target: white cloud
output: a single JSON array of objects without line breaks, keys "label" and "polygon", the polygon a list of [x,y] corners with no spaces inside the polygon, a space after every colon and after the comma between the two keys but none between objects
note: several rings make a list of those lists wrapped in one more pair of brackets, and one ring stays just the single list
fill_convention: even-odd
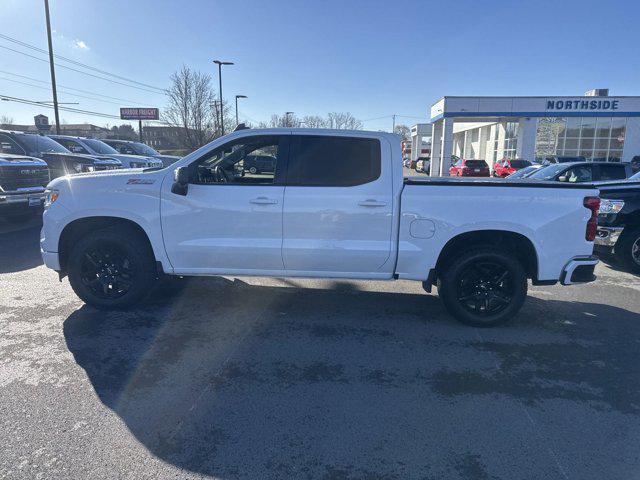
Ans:
[{"label": "white cloud", "polygon": [[76,48],[82,50],[89,50],[90,48],[84,41],[77,39],[74,42],[74,48]]}]

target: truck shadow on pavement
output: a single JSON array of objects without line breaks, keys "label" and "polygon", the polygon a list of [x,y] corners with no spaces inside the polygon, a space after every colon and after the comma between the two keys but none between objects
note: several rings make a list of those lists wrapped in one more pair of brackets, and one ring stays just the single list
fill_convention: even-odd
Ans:
[{"label": "truck shadow on pavement", "polygon": [[[640,355],[637,342],[640,326],[637,313],[602,304],[529,299],[517,322],[507,327],[482,331],[457,324],[446,315],[436,296],[360,291],[357,283],[341,282],[322,288],[303,289],[284,279],[281,286],[260,286],[221,278],[193,279],[178,288],[168,284],[143,306],[131,312],[100,312],[83,306],[64,321],[64,334],[69,349],[83,369],[101,401],[122,419],[137,440],[163,461],[190,471],[223,478],[486,478],[519,475],[525,478],[555,478],[559,475],[522,415],[522,405],[536,409],[548,400],[563,401],[598,414],[640,414],[637,365]],[[494,454],[502,451],[507,461]]]}]

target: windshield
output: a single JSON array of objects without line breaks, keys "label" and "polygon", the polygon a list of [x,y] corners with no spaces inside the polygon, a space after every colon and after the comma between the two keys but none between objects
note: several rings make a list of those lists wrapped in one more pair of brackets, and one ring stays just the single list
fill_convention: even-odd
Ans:
[{"label": "windshield", "polygon": [[508,176],[508,178],[522,178],[527,176],[536,170],[537,170],[538,167],[533,166],[529,166],[519,170]]},{"label": "windshield", "polygon": [[567,164],[553,164],[548,166],[540,168],[535,172],[527,177],[528,178],[543,180],[550,180],[555,178],[557,174],[558,174],[567,168]]},{"label": "windshield", "polygon": [[640,172],[637,172],[637,173],[630,177],[629,180],[636,180],[640,181]]},{"label": "windshield", "polygon": [[68,149],[58,143],[49,137],[32,134],[23,134],[12,137],[31,155],[36,155],[39,153],[53,152],[60,153],[71,153]]},{"label": "windshield", "polygon": [[522,168],[527,167],[531,165],[531,162],[530,162],[526,160],[511,160],[510,163],[513,168]]},{"label": "windshield", "polygon": [[488,167],[487,163],[483,160],[466,160],[465,162],[465,166],[472,168],[484,168]]},{"label": "windshield", "polygon": [[137,142],[133,142],[132,146],[135,152],[140,155],[150,155],[152,156],[159,155],[159,152],[155,151],[154,149],[150,147],[145,144]]},{"label": "windshield", "polygon": [[118,151],[103,142],[99,140],[93,139],[83,139],[82,141],[87,144],[90,148],[98,154],[106,154],[104,155],[118,154]]}]

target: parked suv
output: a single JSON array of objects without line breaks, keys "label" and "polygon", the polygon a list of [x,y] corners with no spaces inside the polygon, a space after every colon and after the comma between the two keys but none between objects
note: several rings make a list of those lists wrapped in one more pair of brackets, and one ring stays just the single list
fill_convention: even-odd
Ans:
[{"label": "parked suv", "polygon": [[39,159],[25,156],[4,154],[0,152],[0,217],[23,217],[42,212],[45,194],[45,187],[50,181],[47,163]]},{"label": "parked suv", "polygon": [[512,174],[521,169],[531,166],[532,164],[530,161],[521,159],[503,159],[498,161],[494,165],[493,176],[498,177],[506,177]]},{"label": "parked suv", "polygon": [[598,181],[608,181],[623,180],[629,178],[632,174],[630,165],[626,163],[598,162],[575,162],[571,163],[561,163],[548,165],[539,169],[526,178],[537,180],[554,181],[573,183],[578,183]]},{"label": "parked suv", "polygon": [[98,139],[94,139],[70,136],[55,135],[48,136],[69,150],[74,153],[87,154],[101,158],[110,158],[118,160],[122,163],[123,168],[163,168],[163,162],[153,157],[144,157],[133,155],[120,154],[116,149]]},{"label": "parked suv", "polygon": [[243,164],[243,168],[245,172],[247,171],[252,174],[265,173],[275,173],[276,158],[272,156],[268,155],[249,155],[245,157]]},{"label": "parked suv", "polygon": [[626,182],[615,183],[597,184],[600,191],[601,203],[599,210],[597,235],[595,239],[595,251],[600,252],[614,254],[616,259],[633,271],[640,273],[640,172]]},{"label": "parked suv", "polygon": [[464,176],[487,177],[491,176],[488,164],[484,160],[466,159],[458,159],[455,164],[450,167],[449,174],[451,176]]},{"label": "parked suv", "polygon": [[112,147],[122,154],[150,157],[153,157],[161,161],[165,167],[172,164],[182,157],[161,154],[144,143],[132,141],[112,139],[105,139],[102,141]]},{"label": "parked suv", "polygon": [[89,155],[82,155],[73,153],[49,137],[28,133],[0,130],[0,152],[12,155],[24,155],[42,159],[47,163],[51,180],[52,179],[69,174],[105,170],[112,170],[122,168],[121,162],[115,159],[99,158]]}]

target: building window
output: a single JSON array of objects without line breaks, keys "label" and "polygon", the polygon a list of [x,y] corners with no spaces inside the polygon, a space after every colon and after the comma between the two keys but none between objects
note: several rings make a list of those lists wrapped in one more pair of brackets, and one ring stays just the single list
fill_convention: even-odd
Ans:
[{"label": "building window", "polygon": [[535,154],[537,160],[543,160],[547,157],[555,155],[562,156],[580,156],[590,161],[596,160],[601,161],[621,161],[626,129],[626,118],[616,117],[570,117],[568,118],[540,118],[537,127]]},{"label": "building window", "polygon": [[517,143],[518,127],[518,122],[505,122],[505,135],[503,153],[503,158],[514,159],[516,158]]}]

